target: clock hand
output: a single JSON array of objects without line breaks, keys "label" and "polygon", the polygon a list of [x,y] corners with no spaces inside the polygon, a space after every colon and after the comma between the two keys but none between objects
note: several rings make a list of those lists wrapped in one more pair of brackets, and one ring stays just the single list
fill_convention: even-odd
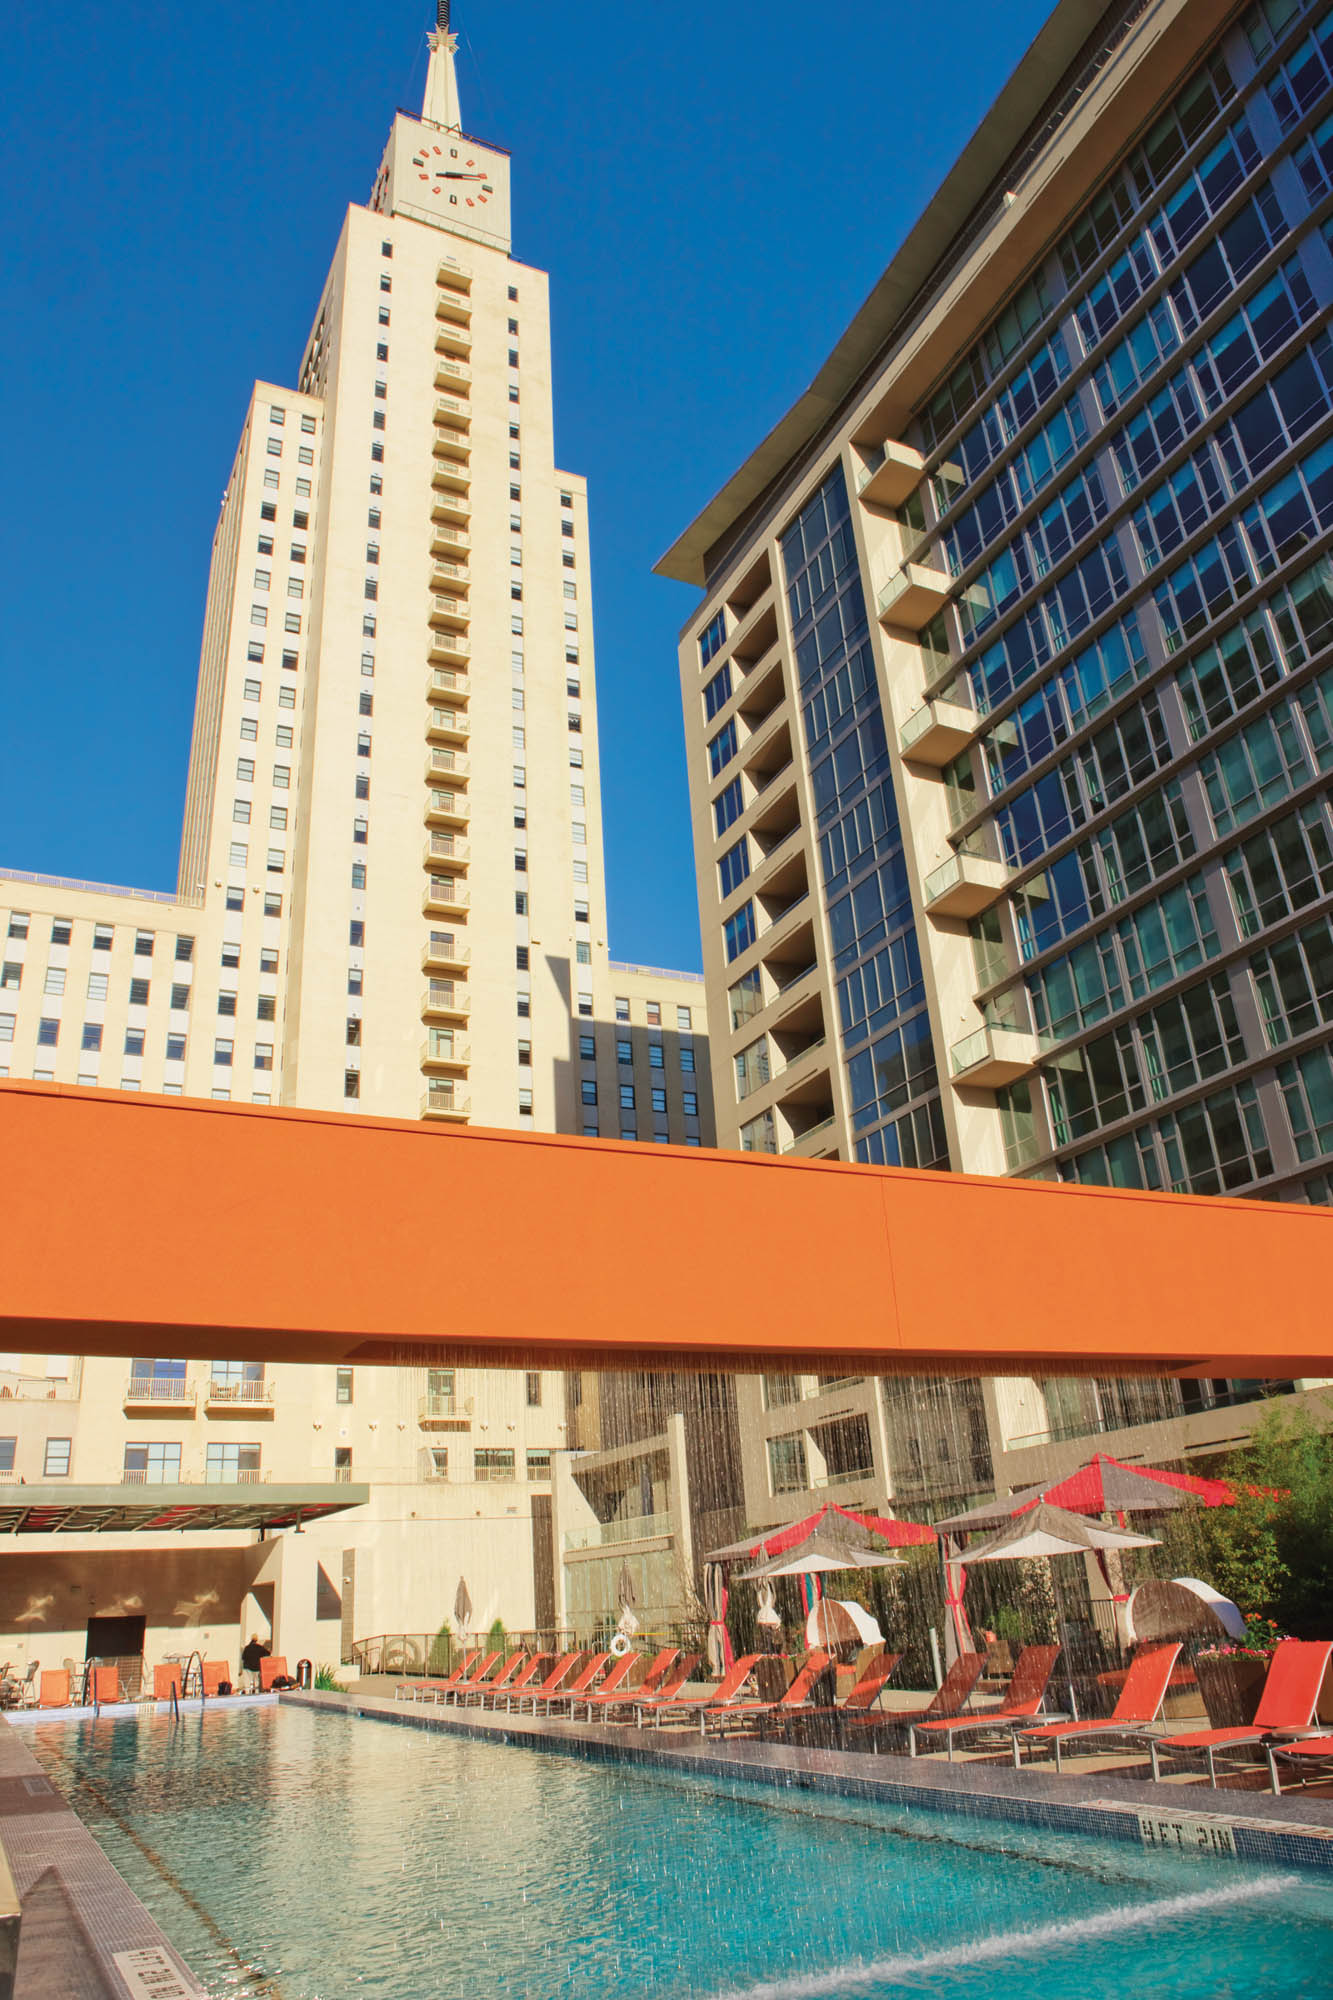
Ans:
[{"label": "clock hand", "polygon": [[439,178],[475,181],[482,181],[485,177],[483,173],[473,173],[451,170],[445,170],[440,174]]}]

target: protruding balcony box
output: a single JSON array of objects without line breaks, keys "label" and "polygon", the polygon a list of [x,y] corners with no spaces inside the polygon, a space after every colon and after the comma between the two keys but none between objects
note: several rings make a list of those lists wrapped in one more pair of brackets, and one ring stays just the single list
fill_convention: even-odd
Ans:
[{"label": "protruding balcony box", "polygon": [[793,1136],[782,1144],[780,1149],[783,1154],[794,1154],[804,1157],[822,1156],[837,1146],[836,1118],[831,1114]]},{"label": "protruding balcony box", "polygon": [[197,1390],[194,1381],[183,1379],[136,1375],[131,1377],[123,1395],[123,1407],[128,1411],[159,1410],[175,1415],[194,1416],[197,1404]]},{"label": "protruding balcony box", "polygon": [[470,1013],[470,993],[465,985],[443,981],[432,981],[428,992],[423,996],[422,1007],[423,1016],[428,1019],[455,1020],[466,1020]]},{"label": "protruding balcony box", "polygon": [[438,430],[465,433],[470,430],[471,418],[470,404],[461,398],[449,396],[438,396],[435,401],[433,412],[433,421]]},{"label": "protruding balcony box", "polygon": [[468,554],[471,547],[471,537],[466,529],[445,523],[438,523],[432,528],[431,543],[432,553],[437,556],[455,557]]},{"label": "protruding balcony box", "polygon": [[878,614],[881,624],[919,632],[930,622],[945,603],[952,587],[952,580],[946,572],[909,560],[903,564],[879,595]]},{"label": "protruding balcony box", "polygon": [[1041,1052],[1038,1037],[1029,1030],[1009,1026],[986,1025],[950,1048],[950,1068],[952,1081],[957,1086],[975,1086],[991,1089],[1011,1082],[1031,1073]]},{"label": "protruding balcony box", "polygon": [[[468,591],[470,584],[469,564],[452,556],[443,556],[436,554],[430,582],[433,594],[454,595]],[[436,528],[431,539],[437,539],[440,531]]]},{"label": "protruding balcony box", "polygon": [[435,1392],[420,1396],[418,1403],[418,1425],[424,1429],[469,1429],[474,1411],[474,1398],[465,1398],[449,1393]]},{"label": "protruding balcony box", "polygon": [[467,701],[471,691],[469,676],[454,669],[436,668],[429,674],[427,686],[427,699],[433,702],[439,698],[452,702]]},{"label": "protruding balcony box", "polygon": [[454,750],[445,748],[433,748],[428,754],[426,773],[428,781],[437,781],[447,784],[467,779],[470,774],[470,761],[467,756]]},{"label": "protruding balcony box", "polygon": [[[447,876],[431,874],[423,898],[423,912],[429,915],[453,914],[465,911],[470,906],[470,894],[466,884]],[[431,857],[428,846],[424,858],[427,868],[441,865]]]},{"label": "protruding balcony box", "polygon": [[442,460],[434,467],[432,483],[436,490],[432,498],[431,513],[433,522],[465,526],[470,522],[471,511],[467,479],[460,477],[458,468]]},{"label": "protruding balcony box", "polygon": [[453,742],[466,742],[470,733],[470,721],[466,711],[436,707],[429,711],[427,726],[427,734],[432,741]]},{"label": "protruding balcony box", "polygon": [[437,352],[444,355],[454,351],[466,360],[470,358],[472,343],[471,326],[460,321],[447,321],[438,329],[435,343]]},{"label": "protruding balcony box", "polygon": [[449,1073],[466,1069],[470,1059],[470,1047],[460,1043],[453,1037],[438,1039],[433,1037],[422,1047],[421,1066],[428,1073],[434,1072]]},{"label": "protruding balcony box", "polygon": [[990,907],[1004,892],[1010,872],[1004,863],[989,857],[959,852],[924,879],[925,910],[933,917],[970,918]]},{"label": "protruding balcony box", "polygon": [[272,1419],[274,1412],[274,1384],[266,1379],[250,1380],[209,1379],[205,1392],[205,1413],[212,1416],[232,1414]]},{"label": "protruding balcony box", "polygon": [[437,358],[435,377],[435,386],[440,389],[463,395],[470,394],[472,379],[472,370],[468,363],[456,358],[442,355]]},{"label": "protruding balcony box", "polygon": [[[469,295],[472,287],[472,274],[470,269],[451,254],[441,253],[437,266],[436,283],[446,297],[452,292]],[[467,303],[466,295],[462,302]]]},{"label": "protruding balcony box", "polygon": [[450,461],[466,473],[471,461],[471,444],[468,435],[459,431],[437,427],[432,444],[433,457],[437,461]]},{"label": "protruding balcony box", "polygon": [[877,454],[870,457],[858,476],[858,496],[864,501],[881,506],[898,506],[904,503],[920,483],[924,473],[924,460],[921,454],[912,448],[892,440],[886,440]]},{"label": "protruding balcony box", "polygon": [[469,857],[468,843],[457,840],[452,834],[432,832],[426,844],[424,856],[427,865],[433,865],[442,873],[450,874],[460,865],[466,867]]},{"label": "protruding balcony box", "polygon": [[470,661],[471,653],[470,638],[464,633],[447,630],[431,632],[428,648],[428,657],[432,663],[448,664],[452,663],[465,664]]},{"label": "protruding balcony box", "polygon": [[940,769],[954,760],[966,746],[976,728],[978,719],[974,711],[961,705],[940,699],[927,702],[909,716],[901,728],[899,737],[901,753],[905,761]]},{"label": "protruding balcony box", "polygon": [[[470,799],[465,792],[443,789],[433,789],[428,796],[425,814],[426,823],[431,826],[466,826],[470,820]],[[428,766],[427,777],[435,781],[443,774]]]},{"label": "protruding balcony box", "polygon": [[470,1100],[457,1097],[447,1085],[433,1086],[424,1096],[421,1103],[421,1115],[423,1119],[438,1120],[446,1122],[466,1122],[470,1112]]},{"label": "protruding balcony box", "polygon": [[435,594],[431,599],[430,621],[433,626],[446,630],[464,630],[470,621],[470,609],[467,599],[453,595]]},{"label": "protruding balcony box", "polygon": [[[421,960],[422,969],[429,974],[453,971],[468,965],[471,957],[470,948],[458,937],[451,933],[434,936],[423,949]],[[423,998],[423,1009],[433,998],[433,991],[436,981],[432,980],[432,988]]]}]

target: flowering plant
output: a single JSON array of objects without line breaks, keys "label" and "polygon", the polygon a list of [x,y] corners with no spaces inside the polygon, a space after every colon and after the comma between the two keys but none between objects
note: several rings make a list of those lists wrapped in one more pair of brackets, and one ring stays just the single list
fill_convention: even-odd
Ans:
[{"label": "flowering plant", "polygon": [[1255,1659],[1268,1659],[1286,1636],[1274,1621],[1249,1613],[1245,1618],[1245,1633],[1243,1639],[1234,1642],[1210,1645],[1200,1649],[1200,1657]]}]

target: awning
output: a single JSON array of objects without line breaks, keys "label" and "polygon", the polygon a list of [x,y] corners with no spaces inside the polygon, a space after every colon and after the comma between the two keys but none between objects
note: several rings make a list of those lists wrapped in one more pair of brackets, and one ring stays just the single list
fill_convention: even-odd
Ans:
[{"label": "awning", "polygon": [[238,1531],[292,1527],[368,1503],[368,1485],[320,1483],[270,1484],[217,1483],[77,1486],[64,1484],[0,1485],[0,1535],[67,1533],[124,1533],[175,1531]]}]

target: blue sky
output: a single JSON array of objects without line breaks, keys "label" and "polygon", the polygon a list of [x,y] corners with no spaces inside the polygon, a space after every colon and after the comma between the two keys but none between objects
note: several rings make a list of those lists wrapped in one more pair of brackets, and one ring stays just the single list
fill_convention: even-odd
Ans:
[{"label": "blue sky", "polygon": [[[394,106],[419,109],[430,0],[287,0],[206,10],[124,1],[106,10],[17,9],[7,32],[9,90],[0,157],[9,194],[0,221],[8,309],[0,319],[4,615],[0,639],[9,733],[0,762],[0,865],[165,890],[174,880],[208,556],[216,514],[253,377],[291,383],[347,201],[366,199]],[[861,0],[825,11],[783,0],[644,6],[454,0],[465,123],[514,153],[515,254],[552,272],[557,448],[562,464],[589,476],[611,939],[615,956],[694,968],[700,964],[674,642],[695,593],[651,576],[656,559],[808,382],[1046,16],[1045,4],[941,0],[928,17]]]}]

